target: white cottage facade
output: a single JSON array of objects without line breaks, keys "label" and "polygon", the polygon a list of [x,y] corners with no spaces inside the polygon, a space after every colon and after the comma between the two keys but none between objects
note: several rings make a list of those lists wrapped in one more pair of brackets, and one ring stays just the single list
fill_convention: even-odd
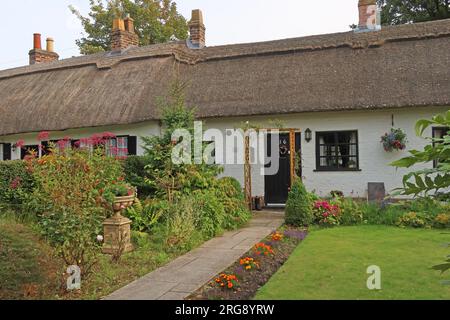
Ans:
[{"label": "white cottage facade", "polygon": [[[238,127],[245,121],[266,128],[273,128],[273,120],[278,120],[287,128],[296,128],[295,149],[300,152],[301,175],[307,188],[325,197],[334,189],[356,198],[367,198],[369,183],[384,184],[387,193],[400,186],[405,171],[392,168],[389,163],[407,155],[407,151],[386,152],[380,141],[382,136],[392,128],[402,128],[407,134],[407,149],[421,149],[429,142],[415,135],[414,126],[417,121],[450,110],[450,20],[386,28],[376,31],[364,30],[364,22],[360,22],[360,31],[260,43],[214,47],[206,47],[201,11],[195,11],[190,24],[191,38],[187,41],[139,48],[122,41],[113,42],[126,47],[112,48],[111,52],[58,61],[36,62],[36,46],[30,53],[33,65],[0,72],[0,160],[14,160],[24,158],[27,149],[46,142],[37,140],[38,132],[49,131],[51,141],[70,137],[72,142],[102,132],[110,132],[120,138],[120,143],[130,154],[143,155],[141,136],[160,135],[162,130],[156,108],[156,98],[165,94],[173,74],[189,83],[186,97],[188,104],[198,107],[198,118],[204,121],[204,127],[225,131]],[[262,173],[261,166],[252,166],[252,197],[263,197],[268,205],[284,203],[290,186],[290,157],[275,176]],[[235,177],[244,185],[244,169],[242,165],[224,165],[224,175]],[[424,133],[429,137],[444,132],[445,128],[431,128]],[[116,30],[116,37],[128,37],[133,30]],[[13,147],[18,140],[23,140],[24,148]],[[44,57],[47,50],[37,50]],[[331,154],[322,150],[333,150]]]}]

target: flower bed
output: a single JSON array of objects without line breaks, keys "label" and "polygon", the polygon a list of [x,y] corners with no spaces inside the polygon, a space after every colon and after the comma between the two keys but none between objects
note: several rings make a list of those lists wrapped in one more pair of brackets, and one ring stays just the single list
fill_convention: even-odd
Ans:
[{"label": "flower bed", "polygon": [[259,243],[255,244],[255,246],[239,259],[230,267],[215,277],[212,281],[201,288],[186,299],[190,300],[248,300],[255,296],[257,290],[267,282],[270,278],[285,262],[296,247],[307,236],[307,231],[303,229],[284,228],[274,232]]}]

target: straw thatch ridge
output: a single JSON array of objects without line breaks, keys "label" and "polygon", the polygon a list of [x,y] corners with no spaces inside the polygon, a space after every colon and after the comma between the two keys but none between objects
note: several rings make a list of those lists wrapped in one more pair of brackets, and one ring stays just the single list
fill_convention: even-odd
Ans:
[{"label": "straw thatch ridge", "polygon": [[156,106],[157,98],[164,95],[175,75],[189,83],[187,94],[188,103],[197,107],[199,118],[223,117],[324,111],[412,107],[419,106],[450,106],[450,19],[433,22],[387,27],[378,32],[355,33],[349,32],[256,43],[209,47],[199,50],[189,49],[183,41],[128,49],[119,54],[103,53],[67,59],[55,62],[0,71],[0,135],[28,132],[135,123],[159,118]]}]

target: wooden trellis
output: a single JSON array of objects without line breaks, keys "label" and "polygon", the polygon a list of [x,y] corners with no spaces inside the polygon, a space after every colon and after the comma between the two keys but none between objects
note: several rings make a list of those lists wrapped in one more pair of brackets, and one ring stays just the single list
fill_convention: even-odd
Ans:
[{"label": "wooden trellis", "polygon": [[[245,199],[248,206],[251,211],[253,207],[252,202],[252,176],[250,160],[250,136],[245,131],[244,146],[244,185]],[[300,129],[288,128],[289,129],[279,128],[268,128],[263,130],[272,131],[289,132],[290,150],[290,180],[291,188],[296,176],[295,171],[295,157],[296,153],[295,146],[296,148],[295,139],[295,134],[301,132]]]}]

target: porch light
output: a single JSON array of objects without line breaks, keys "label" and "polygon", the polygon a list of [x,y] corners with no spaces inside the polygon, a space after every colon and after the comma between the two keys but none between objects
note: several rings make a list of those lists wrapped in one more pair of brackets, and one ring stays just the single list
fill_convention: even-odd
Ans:
[{"label": "porch light", "polygon": [[308,142],[309,143],[312,139],[312,132],[308,127],[305,131],[305,138],[306,142]]}]

